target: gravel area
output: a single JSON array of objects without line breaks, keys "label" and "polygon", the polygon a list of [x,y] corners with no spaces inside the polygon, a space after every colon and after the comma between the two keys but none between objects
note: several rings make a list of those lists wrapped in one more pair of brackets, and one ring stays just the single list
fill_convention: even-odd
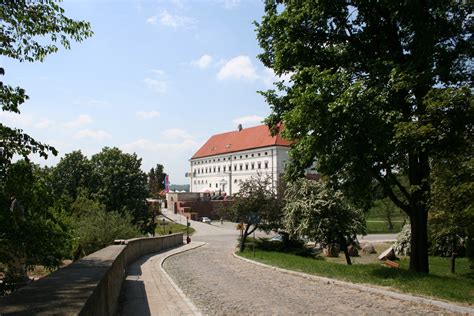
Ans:
[{"label": "gravel area", "polygon": [[205,246],[167,259],[164,264],[165,269],[183,291],[204,314],[215,315],[258,314],[284,315],[293,314],[341,314],[345,315],[362,314],[366,315],[407,314],[453,314],[445,310],[433,306],[400,300],[382,295],[367,292],[322,281],[314,281],[248,263],[233,257],[232,252],[236,244],[236,232],[231,228],[206,226],[196,223],[197,233],[193,240],[209,242]]}]

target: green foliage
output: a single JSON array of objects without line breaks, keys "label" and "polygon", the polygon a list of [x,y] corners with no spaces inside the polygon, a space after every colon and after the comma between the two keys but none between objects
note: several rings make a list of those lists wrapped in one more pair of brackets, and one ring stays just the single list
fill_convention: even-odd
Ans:
[{"label": "green foliage", "polygon": [[405,256],[409,256],[411,252],[411,225],[407,223],[403,226],[402,231],[398,234],[397,239],[393,247],[396,254]]},{"label": "green foliage", "polygon": [[241,222],[245,224],[245,228],[241,242],[241,252],[245,247],[245,241],[247,237],[257,229],[267,231],[274,229],[278,229],[280,225],[282,213],[282,201],[278,198],[271,185],[271,178],[253,177],[241,183],[239,192],[233,196],[233,201],[227,205],[221,212],[226,212],[224,217],[229,218],[235,222]]},{"label": "green foliage", "polygon": [[52,183],[55,196],[59,198],[60,197],[65,196],[75,200],[81,189],[89,188],[91,184],[92,169],[92,165],[88,158],[82,154],[80,150],[78,151],[74,151],[65,155],[53,169],[52,174]]},{"label": "green foliage", "polygon": [[160,164],[156,164],[156,168],[151,168],[147,176],[148,176],[148,188],[152,198],[159,198],[159,193],[166,188],[164,182],[166,175],[167,174],[163,172],[164,167]]},{"label": "green foliage", "polygon": [[290,236],[297,237],[306,237],[325,247],[330,244],[335,243],[346,245],[356,242],[356,234],[366,234],[365,218],[362,212],[348,204],[340,191],[334,191],[322,181],[316,181],[300,178],[289,185],[285,193],[284,219],[283,223]]},{"label": "green foliage", "polygon": [[470,304],[474,304],[474,281],[468,260],[459,258],[458,267],[458,273],[454,274],[449,273],[449,259],[436,257],[430,257],[430,274],[424,274],[408,271],[409,261],[405,258],[400,258],[400,269],[391,269],[380,265],[376,256],[374,258],[377,262],[369,264],[355,264],[350,266],[325,260],[321,258],[303,257],[295,254],[272,251],[265,251],[257,250],[254,258],[252,249],[237,254],[246,258],[274,266],[295,271],[347,281],[353,283],[369,284],[386,287],[390,290],[395,289],[399,291],[443,299],[445,300]]},{"label": "green foliage", "polygon": [[[68,256],[72,248],[73,240],[69,223],[63,214],[53,207],[53,199],[48,183],[48,177],[49,171],[32,165],[26,161],[22,160],[10,165],[4,180],[0,184],[0,262],[6,265],[9,271],[19,264],[24,270],[38,264],[51,268],[58,267],[62,259]],[[25,271],[16,271],[21,275]]]},{"label": "green foliage", "polygon": [[[329,178],[333,186],[343,189],[351,200],[371,200],[374,179],[383,189],[385,194],[410,217],[414,228],[412,242],[417,244],[412,255],[412,269],[428,272],[426,227],[430,193],[430,162],[432,158],[439,159],[466,146],[466,135],[473,130],[472,64],[473,48],[471,44],[474,22],[469,17],[473,8],[460,1],[445,1],[425,2],[392,0],[380,2],[348,1],[311,1],[270,0],[266,2],[265,13],[260,23],[256,23],[258,41],[263,50],[258,58],[278,75],[291,75],[291,84],[277,83],[278,91],[270,90],[262,93],[273,109],[266,122],[275,130],[284,122],[284,137],[295,141],[290,154],[289,177],[299,177],[316,159],[318,170]],[[408,176],[408,184],[401,183],[397,177],[398,171]]]},{"label": "green foliage", "polygon": [[91,157],[91,161],[93,172],[92,184],[90,190],[92,196],[105,206],[105,210],[109,212],[113,211],[121,213],[128,213],[132,214],[134,223],[140,225],[144,230],[148,215],[148,209],[145,203],[145,199],[150,195],[147,188],[147,176],[141,169],[141,159],[137,158],[136,154],[130,154],[124,153],[117,148],[110,148],[106,147],[99,153]]},{"label": "green foliage", "polygon": [[[82,21],[76,21],[65,16],[64,11],[55,1],[30,1],[21,0],[17,1],[0,1],[0,18],[2,25],[0,32],[0,55],[24,62],[43,61],[46,56],[59,50],[55,43],[59,42],[64,48],[70,48],[70,40],[80,41],[92,35],[89,23]],[[14,155],[18,155],[26,159],[29,154],[37,153],[44,158],[48,158],[48,151],[54,155],[58,152],[52,147],[37,141],[19,129],[13,128],[0,124],[0,179],[4,176]],[[0,82],[0,105],[3,111],[20,113],[19,106],[28,99],[25,90],[19,87],[11,87]],[[4,69],[0,67],[0,75],[5,75]]]},{"label": "green foliage", "polygon": [[449,256],[458,254],[462,254],[467,240],[474,239],[474,158],[471,157],[472,149],[465,152],[459,153],[448,160],[441,160],[433,162],[433,169],[432,176],[433,180],[432,187],[432,200],[429,221],[429,229],[431,241],[431,250],[433,254],[444,256]]},{"label": "green foliage", "polygon": [[75,232],[77,247],[75,255],[76,259],[84,255],[87,255],[112,244],[115,239],[128,239],[141,236],[140,232],[136,226],[132,224],[133,218],[128,212],[122,213],[112,211],[108,212],[105,210],[105,206],[96,201],[87,198],[87,197],[80,195],[72,205],[72,209],[74,213],[73,221],[73,225]]}]

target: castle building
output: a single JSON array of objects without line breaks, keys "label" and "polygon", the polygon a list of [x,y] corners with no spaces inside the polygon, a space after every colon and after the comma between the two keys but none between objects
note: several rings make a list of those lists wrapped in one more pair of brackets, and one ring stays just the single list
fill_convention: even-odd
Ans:
[{"label": "castle building", "polygon": [[239,192],[241,182],[255,176],[270,177],[272,181],[272,187],[276,190],[278,182],[284,171],[285,165],[288,159],[288,152],[290,148],[291,142],[284,139],[279,135],[271,136],[268,125],[261,125],[243,129],[239,124],[238,130],[215,135],[210,137],[206,143],[196,152],[190,160],[191,171],[188,175],[190,179],[190,192],[219,192],[231,195]]}]

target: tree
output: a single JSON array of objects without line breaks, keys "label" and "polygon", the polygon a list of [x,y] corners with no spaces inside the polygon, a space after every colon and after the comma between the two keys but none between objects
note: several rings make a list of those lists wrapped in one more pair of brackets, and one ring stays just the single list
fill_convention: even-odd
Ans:
[{"label": "tree", "polygon": [[[2,25],[0,32],[0,55],[23,62],[43,61],[46,56],[59,50],[56,44],[58,40],[63,47],[70,48],[70,40],[80,41],[92,35],[89,22],[72,20],[64,15],[64,10],[54,1],[30,1],[20,0],[18,1],[0,1],[0,18]],[[52,147],[35,140],[21,130],[5,126],[0,123],[0,177],[4,176],[13,156],[18,155],[26,159],[30,153],[37,153],[44,158],[48,158],[48,151],[55,155],[57,151]],[[20,113],[19,106],[28,99],[25,90],[19,87],[14,87],[0,83],[0,103],[2,110],[16,113]],[[0,75],[5,75],[5,70],[0,67]]]},{"label": "tree", "polygon": [[164,167],[160,164],[156,164],[156,168],[151,168],[151,169],[148,174],[148,186],[150,193],[153,198],[158,198],[161,191],[165,189],[165,185],[164,182],[166,175],[167,174],[163,172]]},{"label": "tree", "polygon": [[72,205],[73,215],[73,226],[75,235],[77,240],[77,244],[74,256],[76,260],[85,255],[87,255],[112,244],[115,239],[127,239],[139,237],[140,233],[137,227],[132,224],[133,217],[128,213],[123,214],[114,211],[108,212],[105,211],[105,206],[96,201],[90,199],[86,196],[81,194],[76,199]]},{"label": "tree", "polygon": [[22,160],[12,164],[8,168],[4,181],[0,181],[0,262],[7,266],[7,273],[0,288],[0,292],[13,290],[18,282],[22,282],[26,274],[26,269],[35,265],[42,265],[49,268],[57,267],[63,259],[69,255],[72,247],[72,236],[68,222],[61,212],[53,208],[53,199],[49,186],[48,171]]},{"label": "tree", "polygon": [[[412,253],[410,259],[410,271],[429,272],[428,257],[427,222],[430,197],[430,163],[434,156],[438,158],[465,146],[465,130],[472,131],[473,114],[472,81],[472,66],[473,47],[471,43],[474,22],[469,17],[472,7],[460,1],[312,1],[268,0],[261,23],[256,23],[258,41],[264,51],[258,58],[278,76],[291,75],[291,84],[277,83],[278,92],[274,90],[262,92],[273,111],[266,121],[274,132],[284,123],[284,137],[296,141],[291,150],[290,178],[298,177],[316,158],[318,170],[329,177],[333,186],[343,189],[349,198],[371,199],[371,181],[376,180],[393,202],[409,216],[412,229]],[[408,186],[397,180],[397,173],[407,174]]]},{"label": "tree", "polygon": [[350,206],[344,198],[341,191],[334,191],[321,180],[317,181],[301,178],[289,184],[285,194],[285,205],[283,209],[284,216],[283,223],[290,236],[297,237],[307,237],[324,247],[334,244],[339,244],[344,252],[346,258],[347,264],[351,264],[347,247],[357,241],[356,234],[366,234],[366,228],[364,216],[362,211]]},{"label": "tree", "polygon": [[92,196],[105,206],[107,212],[115,211],[124,214],[128,212],[132,215],[134,223],[144,228],[147,220],[147,208],[145,201],[149,194],[147,187],[147,176],[141,169],[141,160],[134,154],[130,154],[124,153],[117,148],[112,148],[104,147],[101,152],[92,156],[91,161],[93,172],[93,178],[91,188]]},{"label": "tree", "polygon": [[92,167],[91,163],[87,157],[82,154],[80,150],[78,151],[74,151],[65,155],[53,169],[52,174],[52,182],[53,188],[56,198],[68,197],[73,202],[79,194],[80,190],[89,189],[90,185],[91,185]]},{"label": "tree", "polygon": [[438,255],[451,256],[451,272],[455,274],[455,259],[459,251],[462,242],[471,241],[474,239],[474,208],[473,204],[474,198],[474,158],[467,152],[463,155],[459,155],[448,160],[442,161],[438,161],[434,163],[432,176],[433,180],[432,185],[433,200],[431,204],[429,223],[429,228],[433,252]]},{"label": "tree", "polygon": [[272,229],[276,229],[280,227],[282,202],[271,188],[271,178],[253,177],[240,183],[240,191],[233,196],[233,201],[223,211],[227,212],[229,217],[236,222],[240,222],[244,224],[242,236],[240,243],[240,251],[244,251],[246,238],[252,234],[256,230],[270,231]]}]

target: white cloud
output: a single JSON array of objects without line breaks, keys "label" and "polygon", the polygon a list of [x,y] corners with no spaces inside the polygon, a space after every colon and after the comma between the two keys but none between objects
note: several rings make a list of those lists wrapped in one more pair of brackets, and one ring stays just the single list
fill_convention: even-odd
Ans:
[{"label": "white cloud", "polygon": [[169,139],[191,139],[192,137],[186,130],[177,128],[171,128],[173,129],[168,129],[161,132],[161,134],[164,138]]},{"label": "white cloud", "polygon": [[149,78],[145,78],[144,81],[145,85],[151,90],[160,93],[164,93],[167,91],[168,87],[168,83],[164,80]]},{"label": "white cloud", "polygon": [[74,104],[83,106],[94,107],[101,107],[108,106],[109,104],[109,102],[103,100],[93,99],[85,99],[87,100],[81,99],[79,98],[74,101]]},{"label": "white cloud", "polygon": [[254,81],[260,77],[256,74],[256,70],[249,57],[242,55],[234,58],[225,63],[218,72],[217,76],[219,80],[232,79],[242,79],[250,81]]},{"label": "white cloud", "polygon": [[204,54],[199,59],[191,61],[191,65],[199,68],[204,69],[208,68],[211,64],[213,60],[212,56],[208,55],[209,54]]},{"label": "white cloud", "polygon": [[71,121],[63,123],[62,126],[66,128],[76,128],[81,127],[90,123],[93,121],[91,117],[89,115],[85,115],[84,114],[80,115],[75,119]]},{"label": "white cloud", "polygon": [[78,131],[75,135],[75,138],[80,139],[92,139],[98,141],[109,139],[112,137],[110,134],[102,130],[89,130],[85,129],[87,130],[82,130]]},{"label": "white cloud", "polygon": [[157,23],[157,19],[159,18],[155,15],[156,16],[152,16],[146,19],[146,23],[154,25],[158,24]]},{"label": "white cloud", "polygon": [[151,16],[146,19],[146,23],[153,25],[161,24],[162,26],[169,27],[176,29],[180,27],[191,27],[196,24],[196,20],[190,17],[172,14],[167,11],[168,10],[164,10],[158,15]]},{"label": "white cloud", "polygon": [[146,120],[159,117],[160,115],[161,114],[157,111],[153,111],[155,110],[151,111],[140,111],[136,112],[136,116],[140,119],[142,120]]},{"label": "white cloud", "polygon": [[165,71],[164,71],[160,69],[152,69],[151,72],[152,72],[156,75],[160,77],[165,75]]},{"label": "white cloud", "polygon": [[34,117],[30,115],[24,114],[19,114],[11,112],[6,112],[0,111],[0,118],[4,124],[11,125],[11,127],[20,127],[22,128],[31,126],[34,122]]},{"label": "white cloud", "polygon": [[55,122],[52,121],[46,118],[43,118],[33,126],[40,129],[46,129],[51,127],[55,125]]},{"label": "white cloud", "polygon": [[241,0],[216,0],[216,2],[226,9],[231,9],[235,8],[239,6],[241,2]]},{"label": "white cloud", "polygon": [[183,151],[196,150],[199,145],[196,141],[190,139],[186,139],[180,142],[172,143],[166,143],[154,142],[150,140],[146,139],[139,139],[139,140],[120,146],[124,151],[129,152],[142,151],[165,152],[169,152],[176,153],[176,151]]},{"label": "white cloud", "polygon": [[245,116],[237,118],[236,118],[232,121],[234,125],[243,124],[255,125],[256,124],[261,124],[264,119],[263,117],[256,115],[248,115],[250,116]]}]

